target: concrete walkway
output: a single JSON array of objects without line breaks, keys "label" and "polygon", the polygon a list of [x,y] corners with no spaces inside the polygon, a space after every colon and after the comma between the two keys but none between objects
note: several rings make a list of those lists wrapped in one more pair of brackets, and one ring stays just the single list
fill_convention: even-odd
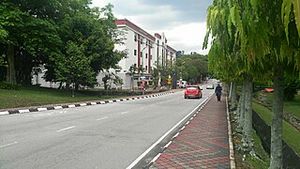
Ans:
[{"label": "concrete walkway", "polygon": [[221,102],[217,102],[217,100],[214,96],[208,103],[187,126],[180,133],[164,151],[154,163],[149,168],[154,169],[208,169],[206,168],[223,169],[230,168],[229,150],[228,131],[225,98]]}]

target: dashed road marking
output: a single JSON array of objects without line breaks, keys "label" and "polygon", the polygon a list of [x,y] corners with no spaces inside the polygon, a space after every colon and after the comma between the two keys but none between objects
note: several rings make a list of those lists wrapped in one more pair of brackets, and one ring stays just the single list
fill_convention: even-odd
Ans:
[{"label": "dashed road marking", "polygon": [[77,126],[69,126],[71,127],[67,127],[62,129],[57,130],[57,132],[61,132],[64,131],[69,130],[76,127]]},{"label": "dashed road marking", "polygon": [[129,112],[121,112],[121,115],[127,114]]},{"label": "dashed road marking", "polygon": [[96,119],[98,121],[106,119],[108,119],[107,115],[106,117],[104,117]]},{"label": "dashed road marking", "polygon": [[8,144],[2,145],[0,145],[0,148],[4,148],[15,144],[18,144],[18,142],[16,141],[13,142]]}]

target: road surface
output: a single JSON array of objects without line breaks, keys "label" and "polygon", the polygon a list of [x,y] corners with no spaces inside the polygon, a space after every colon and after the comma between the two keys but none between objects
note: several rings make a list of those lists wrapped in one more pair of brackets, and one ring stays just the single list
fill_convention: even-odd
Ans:
[{"label": "road surface", "polygon": [[193,110],[201,102],[207,97],[212,94],[213,90],[208,90],[204,89],[202,99],[183,99],[183,91],[154,98],[151,98],[106,104],[40,112],[0,116],[0,169],[42,169],[53,168],[76,169],[119,169],[128,167],[138,157],[177,123]]}]

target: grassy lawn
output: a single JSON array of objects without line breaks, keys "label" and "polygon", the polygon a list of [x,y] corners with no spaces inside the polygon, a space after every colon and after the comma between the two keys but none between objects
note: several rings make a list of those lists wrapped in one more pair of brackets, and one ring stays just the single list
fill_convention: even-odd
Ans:
[{"label": "grassy lawn", "polygon": [[[300,154],[300,132],[287,122],[285,120],[283,123],[283,139],[299,156]],[[264,121],[270,126],[272,122],[272,113],[270,110],[263,106],[254,102],[253,105],[253,110],[257,112]]]},{"label": "grassy lawn", "polygon": [[[300,94],[296,95],[294,100],[292,101],[285,101],[284,104],[284,111],[292,114],[299,119],[300,119],[300,95],[298,95]],[[273,93],[261,93],[264,94],[267,101],[267,102],[272,104],[273,97]]]},{"label": "grassy lawn", "polygon": [[286,101],[284,105],[284,107],[285,111],[292,114],[298,118],[299,120],[300,118],[300,95],[297,95],[295,99],[296,100],[290,101]]},{"label": "grassy lawn", "polygon": [[120,97],[121,95],[122,94],[119,95],[115,93],[113,95],[107,94],[103,94],[103,92],[91,91],[86,91],[84,92],[82,91],[75,93],[75,97],[72,97],[72,95],[71,91],[52,89],[33,87],[23,87],[19,90],[8,90],[0,89],[0,109],[13,108],[20,107],[39,106],[49,104],[54,104],[67,103],[84,101],[99,100]]}]

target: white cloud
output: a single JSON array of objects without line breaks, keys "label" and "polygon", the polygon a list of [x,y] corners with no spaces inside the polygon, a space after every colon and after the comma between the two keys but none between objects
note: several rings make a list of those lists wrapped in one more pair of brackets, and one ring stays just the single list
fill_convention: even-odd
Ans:
[{"label": "white cloud", "polygon": [[115,0],[93,0],[93,6],[102,7],[109,3],[114,5],[113,11],[115,16],[120,19],[126,18],[140,27],[151,34],[164,32],[168,40],[170,46],[177,50],[184,50],[186,53],[195,52],[203,54],[207,54],[209,50],[202,50],[202,46],[203,42],[206,32],[206,22],[189,22],[185,20],[181,20],[177,19],[186,11],[180,11],[176,10],[170,5],[163,5],[157,6],[151,5],[147,5],[138,0],[129,0],[125,1]]},{"label": "white cloud", "polygon": [[192,23],[176,26],[170,29],[166,32],[166,36],[169,37],[168,40],[171,46],[178,50],[184,50],[186,53],[195,52],[203,54],[207,54],[209,50],[202,50],[202,47],[204,39],[206,32],[206,24],[207,23],[204,22],[200,23]]}]

